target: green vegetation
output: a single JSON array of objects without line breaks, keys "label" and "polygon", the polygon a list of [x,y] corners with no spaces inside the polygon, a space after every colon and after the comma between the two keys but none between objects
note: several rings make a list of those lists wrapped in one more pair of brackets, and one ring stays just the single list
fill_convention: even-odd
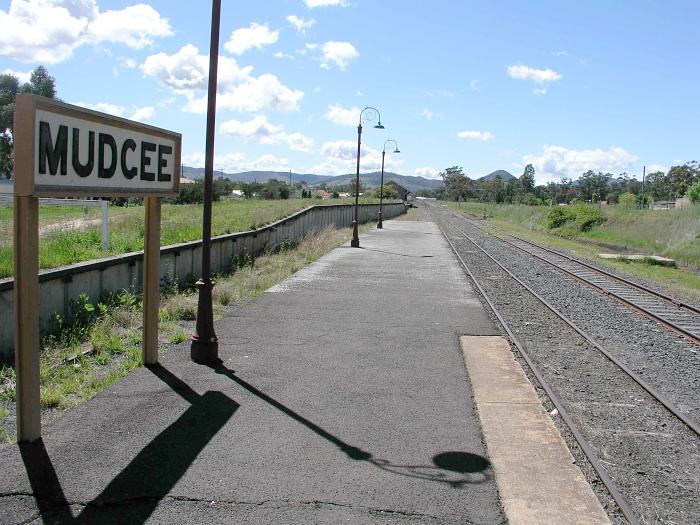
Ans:
[{"label": "green vegetation", "polygon": [[690,200],[693,204],[700,203],[700,180],[690,186],[688,190],[688,196]]},{"label": "green vegetation", "polygon": [[[126,375],[141,364],[141,342],[142,304],[136,295],[125,293],[108,295],[99,304],[91,304],[84,295],[73,303],[71,319],[56,318],[51,333],[43,338],[41,360],[41,401],[45,417],[56,411],[64,410],[82,403]],[[234,262],[232,275],[217,277],[214,292],[214,310],[216,319],[226,314],[226,309],[244,304],[279,282],[334,248],[349,240],[352,230],[329,228],[306,238],[296,246],[287,243],[279,252],[266,254],[255,259],[247,258]],[[187,340],[194,327],[197,297],[193,286],[171,286],[161,302],[160,317],[161,352]],[[13,438],[12,432],[8,432],[13,416],[11,412],[15,398],[14,368],[6,366],[0,368],[0,444]]]},{"label": "green vegetation", "polygon": [[[605,219],[604,223],[594,225],[590,230],[582,231],[570,217],[577,206],[566,207],[560,206],[555,207],[487,204],[474,202],[448,204],[453,207],[469,214],[480,217],[487,215],[490,223],[498,227],[542,244],[571,251],[579,256],[658,283],[685,297],[700,301],[700,277],[695,273],[700,267],[700,205],[687,208],[655,211],[647,210],[627,210],[620,206],[586,206],[592,210],[591,217],[597,210]],[[597,258],[598,252],[610,251],[633,252],[674,258],[682,268],[670,268],[618,261],[604,261]],[[555,227],[551,218],[563,215],[567,220]]]},{"label": "green vegetation", "polygon": [[[40,246],[40,268],[50,268],[108,256],[143,250],[144,236],[144,209],[141,205],[126,207],[110,206],[110,251],[101,252],[101,237],[99,225],[65,231],[51,231],[42,235]],[[321,204],[318,200],[309,199],[269,200],[222,200],[213,204],[212,235],[218,235],[254,229],[276,221],[312,205]],[[162,204],[162,218],[161,245],[168,245],[201,239],[202,205],[188,205]],[[13,275],[13,249],[11,244],[0,244],[0,278]],[[0,234],[7,232],[7,239],[12,239],[12,209],[3,207],[0,211]],[[50,207],[41,207],[40,211],[42,222],[60,222],[61,213],[65,216],[66,210],[57,210]],[[334,204],[349,203],[349,200],[325,200],[323,204]],[[67,209],[81,217],[82,209]]]}]

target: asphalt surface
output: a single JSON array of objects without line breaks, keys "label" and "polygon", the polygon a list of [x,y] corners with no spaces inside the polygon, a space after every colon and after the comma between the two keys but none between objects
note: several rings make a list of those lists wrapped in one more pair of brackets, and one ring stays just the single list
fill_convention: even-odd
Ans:
[{"label": "asphalt surface", "polygon": [[159,367],[138,369],[114,386],[45,427],[43,443],[0,447],[0,522],[161,523],[498,523],[504,521],[490,464],[486,457],[459,344],[459,335],[497,335],[436,225],[428,222],[386,221],[384,230],[372,230],[361,237],[361,250],[342,246],[216,324],[222,362],[214,368],[191,363],[187,342],[163,356]]}]

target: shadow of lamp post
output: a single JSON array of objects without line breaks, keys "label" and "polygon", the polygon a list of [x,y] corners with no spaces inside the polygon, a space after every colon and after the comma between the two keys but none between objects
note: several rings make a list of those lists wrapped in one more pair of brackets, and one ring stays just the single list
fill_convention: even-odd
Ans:
[{"label": "shadow of lamp post", "polygon": [[383,226],[382,216],[383,208],[383,194],[384,190],[383,188],[385,156],[386,152],[386,147],[388,143],[393,143],[395,146],[395,150],[392,152],[396,154],[400,153],[397,142],[391,139],[385,141],[382,152],[381,178],[380,187],[380,205],[379,209],[378,218],[377,228],[382,230]]},{"label": "shadow of lamp post", "polygon": [[[361,135],[362,131],[362,118],[365,111],[370,110],[377,113],[377,124],[373,128],[380,129],[384,129],[384,127],[381,123],[381,118],[379,110],[373,107],[367,106],[361,112],[358,127],[357,158],[355,197],[354,216],[352,224],[353,233],[352,234],[351,247],[359,248],[358,223],[359,176],[360,170]],[[372,113],[368,113],[368,120],[373,120]]]},{"label": "shadow of lamp post", "polygon": [[201,278],[195,283],[198,290],[198,303],[195,333],[191,336],[191,359],[198,363],[207,363],[216,360],[218,356],[218,340],[214,330],[213,321],[212,291],[213,285],[211,278],[211,225],[212,217],[214,149],[218,58],[221,0],[212,0],[212,22],[211,26],[207,116],[205,172],[204,179],[203,226]]}]

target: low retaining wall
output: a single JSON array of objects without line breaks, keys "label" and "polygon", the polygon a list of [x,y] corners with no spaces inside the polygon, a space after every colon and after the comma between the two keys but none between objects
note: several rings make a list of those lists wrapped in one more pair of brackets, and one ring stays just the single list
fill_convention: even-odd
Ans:
[{"label": "low retaining wall", "polygon": [[[95,303],[104,293],[125,290],[140,291],[142,283],[143,251],[85,262],[49,270],[42,270],[39,275],[40,287],[40,327],[43,332],[48,328],[54,313],[69,318],[71,302],[84,292]],[[274,249],[285,241],[296,243],[309,233],[319,231],[331,225],[341,228],[351,226],[354,205],[311,206],[269,226],[255,230],[218,236],[212,239],[211,256],[211,272],[224,273],[230,270],[231,260],[248,255],[254,257],[269,249]],[[201,274],[201,258],[202,240],[161,247],[160,273],[162,281],[181,282]],[[14,352],[13,278],[0,279],[0,360],[7,360]],[[375,204],[359,205],[358,218],[359,223],[377,220],[379,205]],[[400,215],[405,211],[404,203],[390,203],[383,206],[383,217],[387,219]]]}]

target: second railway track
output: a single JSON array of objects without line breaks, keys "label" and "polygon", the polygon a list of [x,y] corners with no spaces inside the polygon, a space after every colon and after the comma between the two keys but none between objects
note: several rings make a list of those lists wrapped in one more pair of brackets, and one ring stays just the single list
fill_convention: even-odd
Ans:
[{"label": "second railway track", "polygon": [[[632,308],[684,336],[695,343],[700,344],[700,308],[668,296],[662,293],[614,274],[587,262],[504,231],[505,236],[490,234],[503,242],[546,263],[596,289],[603,293],[608,294]],[[463,219],[472,221],[475,227],[484,230],[477,222],[462,215]]]}]

